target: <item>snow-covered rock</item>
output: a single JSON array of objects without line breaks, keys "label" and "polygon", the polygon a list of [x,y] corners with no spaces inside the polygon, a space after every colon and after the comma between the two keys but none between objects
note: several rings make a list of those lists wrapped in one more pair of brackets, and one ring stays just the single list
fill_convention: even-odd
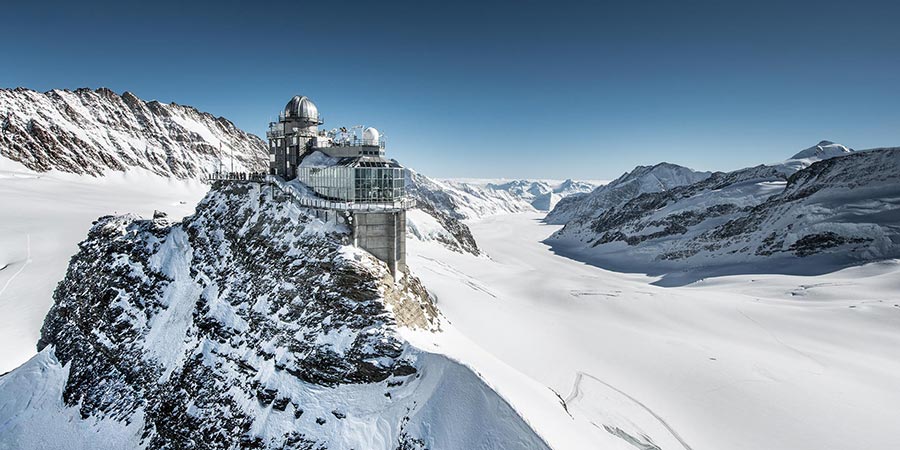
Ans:
[{"label": "snow-covered rock", "polygon": [[[794,273],[815,273],[837,266],[900,256],[900,147],[848,153],[818,161],[786,177],[781,166],[759,166],[726,173],[716,173],[703,181],[661,192],[643,194],[608,210],[585,223],[571,222],[549,239],[561,251],[573,251],[606,267],[629,270],[672,272],[688,270],[715,273],[758,271],[753,263],[764,263],[767,271],[784,271]],[[789,262],[799,257],[808,258],[804,265]]]},{"label": "snow-covered rock", "polygon": [[586,195],[571,196],[560,201],[548,214],[545,219],[548,223],[557,224],[566,224],[570,222],[581,224],[596,218],[608,209],[616,206],[641,194],[666,191],[676,187],[691,184],[702,180],[710,176],[710,172],[700,172],[681,166],[664,162],[653,166],[639,166],[609,183],[599,187]]},{"label": "snow-covered rock", "polygon": [[413,348],[398,333],[399,326],[434,332],[440,328],[437,311],[418,279],[407,273],[394,283],[383,263],[347,244],[349,232],[340,224],[322,222],[289,200],[268,196],[258,184],[215,184],[194,215],[176,224],[161,214],[149,220],[128,215],[103,217],[94,224],[54,295],[55,303],[44,323],[37,357],[0,378],[0,448],[263,448],[298,449],[547,448],[522,419],[472,371],[451,360]]},{"label": "snow-covered rock", "polygon": [[268,156],[265,143],[256,136],[240,130],[229,120],[198,111],[193,107],[142,100],[129,92],[119,95],[108,89],[53,90],[43,93],[21,88],[0,90],[0,156],[20,163],[29,169],[39,172],[52,170],[98,176],[108,171],[124,171],[134,168],[141,168],[166,177],[198,179],[219,169],[245,172],[266,170]]},{"label": "snow-covered rock", "polygon": [[416,199],[416,209],[407,212],[407,230],[409,238],[425,241],[435,241],[454,251],[463,253],[480,254],[479,250],[470,230],[462,221],[466,217],[459,212],[457,200],[451,193],[449,188],[441,182],[431,179],[412,170],[407,170],[406,188],[409,195]]}]

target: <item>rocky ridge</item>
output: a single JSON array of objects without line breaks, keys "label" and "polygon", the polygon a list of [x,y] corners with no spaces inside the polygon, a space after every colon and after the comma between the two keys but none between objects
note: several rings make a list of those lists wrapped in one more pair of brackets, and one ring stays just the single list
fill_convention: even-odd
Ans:
[{"label": "rocky ridge", "polygon": [[231,169],[233,155],[235,171],[265,171],[268,159],[266,144],[256,136],[242,131],[227,119],[199,111],[193,107],[142,100],[128,91],[120,95],[106,88],[94,90],[83,88],[72,91],[55,89],[44,93],[22,88],[0,90],[0,155],[37,172],[56,171],[99,176],[108,171],[145,170],[161,176],[185,179],[199,179],[219,169],[220,164],[226,171]]},{"label": "rocky ridge", "polygon": [[562,199],[547,215],[544,221],[554,224],[566,224],[571,222],[581,224],[592,220],[610,208],[644,193],[661,192],[680,186],[691,184],[702,180],[710,176],[710,172],[700,172],[681,166],[664,162],[653,166],[639,166],[607,184],[599,187],[587,194],[572,196]]}]

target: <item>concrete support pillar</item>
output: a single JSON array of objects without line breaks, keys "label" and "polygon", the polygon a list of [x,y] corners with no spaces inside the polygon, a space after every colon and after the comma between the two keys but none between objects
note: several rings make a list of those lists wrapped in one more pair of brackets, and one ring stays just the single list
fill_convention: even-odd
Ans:
[{"label": "concrete support pillar", "polygon": [[354,245],[367,251],[387,265],[389,270],[395,278],[400,270],[406,270],[405,247],[406,228],[405,219],[405,211],[392,211],[390,212],[357,212],[353,214],[352,227]]}]

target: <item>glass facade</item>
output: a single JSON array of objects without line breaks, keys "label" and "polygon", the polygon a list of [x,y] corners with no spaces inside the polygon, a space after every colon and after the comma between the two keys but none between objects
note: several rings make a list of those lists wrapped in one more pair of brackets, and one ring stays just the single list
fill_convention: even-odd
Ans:
[{"label": "glass facade", "polygon": [[394,168],[390,167],[380,168],[357,167],[353,169],[355,173],[354,174],[355,201],[368,202],[390,202],[404,197],[404,176],[402,168]]},{"label": "glass facade", "polygon": [[335,166],[331,167],[297,167],[298,179],[324,198],[357,202],[392,202],[402,199],[405,195],[405,178],[404,169],[400,167],[370,167]]}]

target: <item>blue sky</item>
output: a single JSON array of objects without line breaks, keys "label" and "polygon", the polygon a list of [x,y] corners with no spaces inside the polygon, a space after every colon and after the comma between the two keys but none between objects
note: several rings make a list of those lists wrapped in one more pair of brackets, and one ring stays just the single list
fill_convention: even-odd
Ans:
[{"label": "blue sky", "polygon": [[444,177],[505,177],[611,179],[637,165],[666,161],[705,170],[726,170],[780,160],[825,138],[857,148],[900,145],[900,6],[895,2],[699,2],[695,1],[547,2],[405,2],[377,3],[307,2],[105,2],[59,3],[44,1],[4,5],[1,31],[0,86],[46,89],[106,86],[118,92],[129,90],[142,98],[185,103],[228,118],[246,130],[262,135],[266,124],[296,92],[314,99],[329,126],[365,124],[385,130],[389,155],[426,174]]}]

